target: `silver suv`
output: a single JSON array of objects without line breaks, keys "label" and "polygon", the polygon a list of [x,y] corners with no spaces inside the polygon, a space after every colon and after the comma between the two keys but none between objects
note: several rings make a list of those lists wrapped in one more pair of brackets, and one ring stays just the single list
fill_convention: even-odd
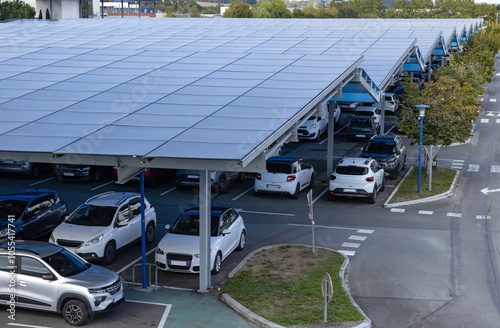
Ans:
[{"label": "silver suv", "polygon": [[88,319],[96,314],[111,310],[124,301],[123,288],[121,279],[115,272],[89,263],[62,247],[44,242],[10,240],[0,245],[0,304],[8,306],[7,313],[15,318],[15,308],[19,307],[61,313],[68,324],[75,326],[84,325]]}]

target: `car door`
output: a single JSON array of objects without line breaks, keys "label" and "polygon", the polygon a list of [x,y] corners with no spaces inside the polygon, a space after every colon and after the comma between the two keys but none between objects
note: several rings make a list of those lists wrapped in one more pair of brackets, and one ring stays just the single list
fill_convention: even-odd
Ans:
[{"label": "car door", "polygon": [[[142,230],[141,229],[141,201],[139,197],[132,199],[129,203],[129,207],[131,214],[132,219],[129,221],[129,225],[126,229],[130,229],[133,233],[131,241],[141,237]],[[146,228],[148,222],[145,216],[145,226]]]},{"label": "car door", "polygon": [[223,259],[227,257],[230,253],[232,251],[232,247],[234,236],[231,225],[231,218],[230,211],[226,210],[221,216],[220,221],[220,226],[219,230],[220,236],[219,248],[222,252]]},{"label": "car door", "polygon": [[400,166],[401,168],[405,166],[406,154],[406,149],[403,142],[402,142],[401,138],[397,137],[396,138],[396,149],[399,150],[398,160],[400,161]]},{"label": "car door", "polygon": [[370,166],[370,169],[374,172],[377,188],[381,188],[382,184],[383,184],[384,172],[380,165],[377,161],[373,161]]},{"label": "car door", "polygon": [[17,290],[18,302],[21,305],[36,309],[51,310],[56,311],[59,282],[57,279],[51,280],[46,280],[42,278],[42,275],[53,272],[40,261],[38,259],[26,256],[18,256]]},{"label": "car door", "polygon": [[309,168],[309,167],[308,163],[303,160],[299,160],[299,164],[300,170],[298,173],[300,177],[300,180],[301,190],[309,185],[311,177],[311,171]]},{"label": "car door", "polygon": [[121,205],[117,211],[116,222],[113,229],[114,233],[114,240],[115,238],[117,248],[121,248],[137,238],[136,232],[132,223],[134,222],[128,203]]},{"label": "car door", "polygon": [[49,228],[46,221],[50,221],[51,212],[50,208],[52,204],[48,196],[41,196],[31,201],[27,208],[22,220],[24,224],[20,232],[25,236],[26,239],[33,239],[44,234],[44,233],[48,232]]},{"label": "car door", "polygon": [[10,263],[9,258],[7,254],[2,254],[0,257],[0,304],[6,304],[11,300],[10,296],[12,293],[15,297],[12,302],[17,302],[17,296],[11,292],[15,290],[15,286],[11,284],[11,287],[9,287],[10,278],[11,274],[10,271],[15,269],[15,263]]}]

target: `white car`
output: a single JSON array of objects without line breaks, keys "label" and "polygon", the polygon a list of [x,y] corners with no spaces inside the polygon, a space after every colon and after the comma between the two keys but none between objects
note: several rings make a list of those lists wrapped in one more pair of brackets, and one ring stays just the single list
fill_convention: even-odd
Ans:
[{"label": "white car", "polygon": [[[128,192],[108,192],[92,197],[79,207],[59,225],[54,229],[49,240],[52,243],[62,246],[85,259],[91,261],[99,260],[106,265],[114,262],[116,251],[129,244],[141,238],[141,194]],[[145,198],[145,235],[147,243],[153,242],[156,224],[156,213],[154,208]]]},{"label": "white car", "polygon": [[[399,102],[394,95],[394,93],[386,93],[385,96],[385,111],[394,113],[399,107]],[[379,103],[375,103],[374,106],[380,109],[382,108],[382,104],[380,101]]]},{"label": "white car", "polygon": [[291,196],[291,198],[297,199],[299,192],[309,187],[312,187],[314,183],[314,170],[312,166],[302,159],[295,157],[276,156],[269,158],[266,162],[267,173],[257,173],[254,184],[254,191],[256,196],[260,196],[261,193],[287,194]]},{"label": "white car", "polygon": [[377,131],[380,125],[381,115],[381,110],[378,108],[374,106],[358,106],[353,113],[353,116],[368,116],[372,117],[373,121],[374,121],[377,128]]},{"label": "white car", "polygon": [[370,203],[375,204],[377,193],[385,189],[385,183],[384,170],[378,162],[372,158],[365,158],[345,157],[339,162],[330,178],[329,185],[329,197],[331,201],[337,196],[360,197],[367,198]]},{"label": "white car", "polygon": [[[199,273],[200,269],[199,238],[199,207],[195,206],[183,212],[177,219],[172,226],[168,225],[166,227],[168,232],[161,240],[158,245],[155,255],[155,263],[160,270],[191,273]],[[220,272],[222,261],[234,250],[241,250],[245,247],[246,241],[246,229],[242,218],[232,207],[225,205],[212,205],[211,210],[211,247],[210,266],[213,274]]]},{"label": "white car", "polygon": [[300,126],[298,130],[298,135],[299,139],[314,139],[319,140],[320,136],[325,132],[328,126],[329,116],[329,107],[333,108],[334,124],[337,125],[340,121],[341,109],[335,101],[330,101],[328,102],[324,102],[324,105],[313,115]]}]

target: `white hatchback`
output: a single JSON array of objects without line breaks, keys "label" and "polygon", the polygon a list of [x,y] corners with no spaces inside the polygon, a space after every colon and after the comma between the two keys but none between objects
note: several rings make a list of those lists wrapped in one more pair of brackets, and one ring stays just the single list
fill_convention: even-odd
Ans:
[{"label": "white hatchback", "polygon": [[257,173],[254,184],[254,191],[257,197],[262,193],[266,193],[285,194],[290,195],[292,199],[297,199],[299,192],[308,187],[312,187],[314,183],[314,168],[304,160],[296,157],[277,156],[269,158],[266,162],[267,173]]},{"label": "white hatchback", "polygon": [[[200,273],[199,211],[199,207],[196,206],[183,212],[177,219],[172,226],[168,225],[166,227],[168,232],[159,242],[155,255],[155,263],[160,270],[191,273]],[[211,236],[210,240],[211,246],[210,266],[213,274],[220,272],[222,261],[235,250],[241,250],[245,247],[246,241],[246,229],[242,218],[232,207],[225,205],[217,205],[213,204],[211,208]]]},{"label": "white hatchback", "polygon": [[[103,264],[108,265],[114,261],[117,250],[141,238],[141,201],[140,194],[128,192],[107,192],[90,198],[54,229],[49,240],[52,243],[62,246],[85,259],[91,261],[100,260]],[[156,215],[154,207],[145,199],[145,235],[147,243],[153,242],[156,224]]]},{"label": "white hatchback", "polygon": [[384,170],[376,160],[372,158],[365,158],[345,157],[339,162],[330,178],[329,187],[329,197],[331,201],[337,196],[360,197],[367,198],[370,203],[375,203],[378,192],[385,190],[385,183]]}]

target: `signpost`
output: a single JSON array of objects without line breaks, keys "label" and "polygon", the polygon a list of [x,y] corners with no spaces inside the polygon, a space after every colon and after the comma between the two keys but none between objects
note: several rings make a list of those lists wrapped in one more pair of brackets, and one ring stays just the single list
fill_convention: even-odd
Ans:
[{"label": "signpost", "polygon": [[308,192],[307,197],[307,198],[309,209],[309,219],[311,220],[312,236],[312,252],[315,253],[315,247],[314,228],[314,223],[315,225],[313,218],[313,206],[312,193],[312,189]]},{"label": "signpost", "polygon": [[331,302],[333,296],[333,292],[332,281],[330,275],[327,273],[325,273],[322,278],[322,285],[321,283],[322,290],[322,294],[324,298],[324,322],[327,322],[327,303]]}]

